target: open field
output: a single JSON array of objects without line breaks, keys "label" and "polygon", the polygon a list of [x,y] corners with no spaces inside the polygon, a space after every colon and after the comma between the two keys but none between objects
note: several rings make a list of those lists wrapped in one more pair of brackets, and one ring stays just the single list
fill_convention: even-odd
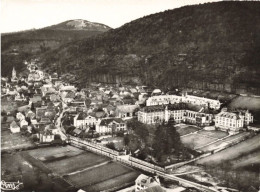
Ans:
[{"label": "open field", "polygon": [[92,185],[85,187],[83,187],[83,190],[88,191],[105,191],[103,190],[115,191],[112,189],[119,188],[129,186],[129,184],[131,184],[133,185],[136,178],[138,177],[139,173],[135,172],[130,172],[123,175],[120,175],[109,180],[104,181],[97,184]]},{"label": "open field", "polygon": [[1,127],[1,150],[9,150],[25,148],[34,146],[35,145],[28,137],[24,136],[23,136],[19,133],[11,133],[11,131],[7,129],[2,129]]},{"label": "open field", "polygon": [[177,128],[177,130],[180,135],[181,136],[189,134],[200,130],[200,129],[195,126],[186,125],[188,126],[184,126]]},{"label": "open field", "polygon": [[201,147],[218,139],[216,138],[208,137],[204,135],[198,134],[189,134],[189,135],[181,137],[181,140],[182,142],[185,146],[190,148],[193,149],[200,147]]},{"label": "open field", "polygon": [[226,149],[222,151],[216,153],[212,155],[201,159],[196,162],[198,164],[210,165],[215,166],[213,165],[218,165],[225,161],[231,161],[239,157],[241,157],[250,153],[260,148],[260,135],[257,135],[252,138],[251,138],[233,146]]},{"label": "open field", "polygon": [[259,111],[260,109],[260,97],[241,96],[237,96],[239,97],[234,98],[231,102],[228,107],[231,108],[239,108],[246,109],[254,111]]},{"label": "open field", "polygon": [[[60,160],[55,161],[48,163],[45,164],[54,171],[62,175],[65,174],[73,172],[79,170],[94,166],[94,165],[108,161],[110,161],[110,159],[105,157],[99,156],[93,153],[87,152],[85,153],[71,157]],[[74,163],[76,162],[81,162],[79,163]],[[61,168],[62,166],[62,170]]]},{"label": "open field", "polygon": [[204,130],[202,130],[198,132],[198,134],[205,135],[211,137],[217,138],[218,139],[228,136],[228,133],[221,131],[211,130],[213,131]]},{"label": "open field", "polygon": [[235,142],[239,140],[242,140],[249,135],[251,134],[248,132],[241,132],[243,133],[239,133],[235,135],[230,136],[220,141],[218,141],[212,144],[199,149],[199,150],[203,152],[207,152],[220,148],[222,148],[228,145],[233,142]]},{"label": "open field", "polygon": [[259,172],[260,170],[260,148],[256,151],[251,153],[244,156],[240,157],[236,159],[232,162],[232,166],[235,168],[244,168],[249,169],[247,168],[251,169],[249,170],[254,169],[254,171]]},{"label": "open field", "polygon": [[41,149],[37,149],[28,151],[29,155],[33,156],[35,158],[39,159],[43,161],[45,161],[46,157],[48,160],[48,157],[58,155],[71,155],[71,156],[79,154],[83,152],[83,151],[77,148],[75,148],[71,146],[68,146],[64,147],[60,146],[58,147],[48,147]]},{"label": "open field", "polygon": [[85,191],[97,191],[113,189],[116,187],[132,184],[139,174],[138,172],[134,170],[112,161],[111,159],[86,151],[70,146],[64,147],[50,147],[32,150],[28,151],[28,154],[39,160],[50,170],[60,175],[73,184],[77,187],[82,188],[87,190]]},{"label": "open field", "polygon": [[110,163],[97,167],[96,168],[84,171],[81,172],[76,174],[70,175],[68,176],[68,180],[69,180],[78,187],[85,187],[109,180],[119,176],[122,176],[128,173],[132,172],[132,170],[131,169],[121,165],[114,162],[110,162]]},{"label": "open field", "polygon": [[[36,167],[32,166],[29,162],[24,159],[20,152],[16,152],[15,154],[2,154],[1,157],[1,179],[5,181],[15,181],[17,182],[18,180],[24,184],[20,187],[21,192],[22,190],[27,191],[52,191],[54,190],[52,180],[48,177],[46,173],[42,172]],[[60,185],[59,191],[64,191]],[[56,186],[59,184],[55,184]]]}]

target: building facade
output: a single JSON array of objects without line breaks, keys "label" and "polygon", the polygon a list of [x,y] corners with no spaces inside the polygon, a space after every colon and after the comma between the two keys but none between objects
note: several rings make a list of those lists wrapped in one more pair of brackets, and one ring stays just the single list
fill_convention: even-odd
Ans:
[{"label": "building facade", "polygon": [[177,103],[188,103],[193,105],[197,105],[207,107],[214,109],[219,109],[221,104],[219,101],[220,100],[217,100],[201,97],[186,94],[181,96],[175,95],[161,95],[149,97],[146,102],[147,107],[148,106],[161,105],[165,105]]},{"label": "building facade", "polygon": [[253,122],[253,118],[252,114],[247,111],[239,111],[233,112],[221,111],[220,113],[215,116],[215,127],[223,131],[237,132],[245,127],[246,127],[251,123]]}]

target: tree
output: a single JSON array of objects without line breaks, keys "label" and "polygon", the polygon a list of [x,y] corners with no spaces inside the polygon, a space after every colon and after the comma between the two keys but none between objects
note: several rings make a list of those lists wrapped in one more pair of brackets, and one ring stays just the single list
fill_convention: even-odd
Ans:
[{"label": "tree", "polygon": [[129,145],[130,141],[129,134],[128,134],[124,136],[124,143],[127,147]]},{"label": "tree", "polygon": [[111,149],[114,150],[116,149],[115,144],[111,142],[109,143],[108,144],[107,142],[106,147]]},{"label": "tree", "polygon": [[31,110],[34,111],[35,109],[34,103],[31,103]]},{"label": "tree", "polygon": [[182,144],[181,142],[179,133],[177,132],[175,127],[170,123],[164,123],[162,124],[157,126],[157,128],[155,132],[156,137],[153,142],[153,144],[154,154],[157,159],[160,159],[162,155],[166,155],[165,154],[169,155],[173,153],[177,155],[178,155],[182,148]]}]

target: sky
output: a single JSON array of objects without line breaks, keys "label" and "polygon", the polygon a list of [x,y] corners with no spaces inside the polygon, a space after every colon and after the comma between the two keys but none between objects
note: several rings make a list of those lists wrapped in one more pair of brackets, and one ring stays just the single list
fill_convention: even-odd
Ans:
[{"label": "sky", "polygon": [[30,29],[36,29],[60,23],[67,20],[78,19],[82,19],[107,25],[113,28],[119,27],[126,23],[144,16],[151,14],[192,4],[198,4],[208,2],[219,1],[217,0],[1,0],[0,32],[12,32]]}]

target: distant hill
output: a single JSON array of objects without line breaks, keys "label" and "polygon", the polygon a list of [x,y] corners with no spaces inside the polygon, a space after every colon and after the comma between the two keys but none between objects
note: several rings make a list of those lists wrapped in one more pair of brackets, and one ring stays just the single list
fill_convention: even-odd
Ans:
[{"label": "distant hill", "polygon": [[51,26],[36,30],[28,30],[19,32],[9,33],[5,33],[1,35],[1,54],[2,58],[1,60],[2,66],[2,70],[1,74],[4,76],[10,75],[13,67],[15,65],[19,72],[23,69],[22,61],[25,59],[36,56],[50,50],[55,49],[62,45],[72,41],[79,40],[93,36],[102,33],[111,29],[111,28],[105,25],[97,23],[94,23],[84,20],[77,19],[79,20],[72,20],[66,21],[56,25]]},{"label": "distant hill", "polygon": [[76,19],[78,20],[71,20],[63,22],[59,24],[50,26],[43,29],[63,30],[77,30],[94,31],[105,32],[112,28],[109,27],[109,26],[103,24],[91,22],[84,20],[80,19]]},{"label": "distant hill", "polygon": [[66,72],[74,73],[79,78],[78,82],[84,83],[90,81],[113,83],[123,82],[124,83],[145,83],[149,85],[165,87],[176,87],[223,91],[237,93],[249,93],[260,94],[260,70],[259,66],[260,60],[260,2],[218,2],[198,5],[187,6],[150,15],[136,20],[126,24],[121,27],[88,39],[64,45],[57,49],[47,52],[44,56],[44,66],[61,73]]}]

